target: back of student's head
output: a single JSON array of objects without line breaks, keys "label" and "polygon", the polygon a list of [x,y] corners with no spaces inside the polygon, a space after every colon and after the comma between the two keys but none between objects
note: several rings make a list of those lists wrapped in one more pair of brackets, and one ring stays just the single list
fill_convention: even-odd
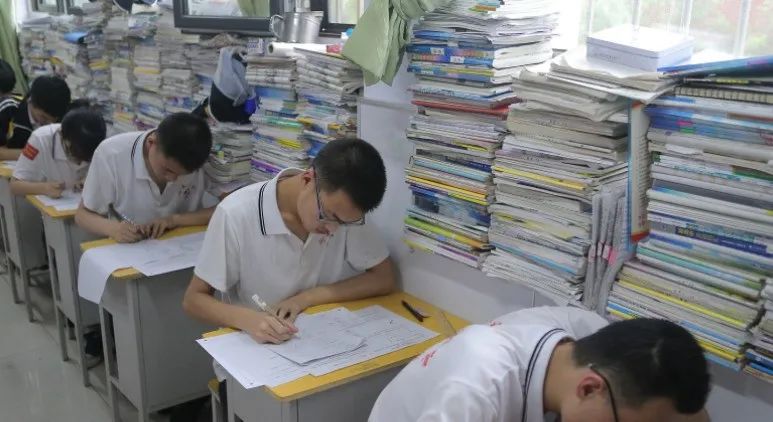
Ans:
[{"label": "back of student's head", "polygon": [[613,323],[588,336],[578,340],[574,345],[573,358],[578,366],[592,365],[607,377],[616,399],[623,405],[636,408],[652,399],[663,398],[670,400],[678,413],[693,414],[704,408],[710,389],[710,378],[702,349],[687,330],[669,321],[654,319],[642,318]]},{"label": "back of student's head", "polygon": [[7,94],[13,91],[16,84],[16,79],[15,74],[12,67],[4,60],[0,59],[0,94]]},{"label": "back of student's head", "polygon": [[64,80],[55,76],[39,76],[32,82],[28,96],[30,101],[33,106],[49,115],[57,121],[61,120],[70,107],[71,93],[69,88]]},{"label": "back of student's head", "polygon": [[208,123],[203,119],[190,113],[175,113],[166,117],[157,128],[157,134],[161,150],[166,157],[176,160],[185,169],[192,172],[202,167],[208,158],[212,145],[212,135]]},{"label": "back of student's head", "polygon": [[106,138],[106,124],[101,114],[90,107],[81,105],[73,108],[66,114],[62,120],[61,127],[61,133],[63,140],[65,140],[69,146],[69,152],[72,157],[82,162],[90,162],[97,147]]},{"label": "back of student's head", "polygon": [[318,176],[321,189],[330,193],[341,190],[347,194],[358,208],[364,213],[371,211],[377,207],[383,198],[386,188],[386,170],[380,154],[371,144],[359,139],[332,140],[322,148],[314,159],[312,165]]}]

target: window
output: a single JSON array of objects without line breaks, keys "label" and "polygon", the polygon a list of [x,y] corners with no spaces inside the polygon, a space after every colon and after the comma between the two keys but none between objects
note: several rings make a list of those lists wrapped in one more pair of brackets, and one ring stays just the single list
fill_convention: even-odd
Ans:
[{"label": "window", "polygon": [[692,35],[696,41],[696,51],[708,49],[737,56],[773,54],[773,25],[770,25],[770,18],[773,14],[773,0],[562,0],[562,15],[559,27],[559,36],[556,41],[557,47],[563,49],[570,48],[585,40],[587,34],[625,23],[638,23],[643,26],[665,29],[671,31],[684,31]]},{"label": "window", "polygon": [[30,0],[31,8],[36,11],[49,13],[53,14],[60,13],[64,12],[64,6],[62,0]]},{"label": "window", "polygon": [[325,12],[321,26],[321,32],[326,34],[337,35],[356,25],[359,19],[365,10],[364,0],[311,0],[311,10],[321,10]]},{"label": "window", "polygon": [[174,10],[175,26],[185,31],[194,32],[236,32],[264,36],[271,36],[269,21],[270,15],[281,14],[284,9],[284,0],[174,0]]}]

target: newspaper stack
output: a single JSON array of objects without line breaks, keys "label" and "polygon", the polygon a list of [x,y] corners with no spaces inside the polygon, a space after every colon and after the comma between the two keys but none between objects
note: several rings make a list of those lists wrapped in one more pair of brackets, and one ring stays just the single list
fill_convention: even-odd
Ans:
[{"label": "newspaper stack", "polygon": [[113,105],[113,113],[112,117],[113,127],[113,133],[122,133],[136,130],[135,120],[136,116],[135,100],[136,96],[133,80],[133,55],[135,39],[128,37],[128,15],[114,6],[112,10],[112,15],[109,19],[103,31],[106,45],[106,53],[110,62],[110,82],[111,86],[110,95]]},{"label": "newspaper stack", "polygon": [[195,103],[200,103],[209,97],[214,75],[216,71],[219,58],[220,47],[239,46],[244,47],[246,42],[229,34],[219,34],[215,36],[208,38],[201,37],[199,41],[188,46],[186,51],[186,55],[190,63],[190,66],[197,80],[199,88],[194,98]]},{"label": "newspaper stack", "polygon": [[[531,11],[525,10],[518,16],[501,16],[486,12],[482,2],[452,3],[425,16],[413,30],[413,38],[408,48],[412,58],[407,69],[417,75],[418,82],[410,88],[419,112],[412,117],[406,135],[417,147],[406,170],[406,181],[412,192],[412,202],[405,220],[404,241],[411,247],[440,255],[478,269],[492,249],[489,237],[490,216],[489,208],[494,198],[492,167],[495,151],[500,148],[507,131],[506,124],[508,105],[519,100],[511,84],[512,77],[522,66],[543,62],[551,57],[550,41],[557,21],[557,12],[553,6]],[[505,7],[504,3],[494,7],[498,9]]]},{"label": "newspaper stack", "polygon": [[[648,192],[647,218],[650,226],[650,236],[637,247],[636,260],[625,265],[612,289],[607,307],[611,314],[623,318],[643,316],[670,319],[691,331],[705,350],[707,358],[719,364],[769,381],[773,380],[773,346],[768,301],[773,270],[773,171],[773,125],[770,121],[773,105],[761,103],[706,98],[685,95],[656,98],[645,110],[651,122],[647,135],[652,161],[651,171],[652,185]],[[763,57],[708,64],[704,66],[676,66],[673,75],[689,79],[722,80],[730,75],[734,81],[753,81],[772,86],[772,59]],[[764,310],[764,315],[758,326],[757,321]]]},{"label": "newspaper stack", "polygon": [[496,204],[491,207],[492,217],[490,240],[496,249],[486,262],[484,269],[488,274],[526,285],[561,304],[572,303],[581,300],[585,286],[589,291],[583,302],[589,307],[595,307],[596,292],[610,263],[616,261],[616,254],[610,254],[611,247],[623,248],[627,242],[612,235],[624,232],[627,129],[627,122],[608,120],[625,108],[626,100],[615,95],[551,80],[548,63],[518,71],[512,87],[522,102],[511,105],[507,123],[510,132],[495,160]]},{"label": "newspaper stack", "polygon": [[46,46],[46,33],[51,31],[52,18],[46,14],[45,16],[37,17],[24,21],[21,25],[21,29],[19,33],[19,41],[22,58],[22,67],[26,75],[31,79],[43,75],[50,75],[53,71],[50,62],[50,56],[49,51]]},{"label": "newspaper stack", "polygon": [[212,153],[204,167],[205,170],[215,184],[215,193],[228,193],[249,183],[250,179],[251,166],[250,162],[253,152],[253,130],[252,125],[238,125],[230,123],[214,123],[212,127],[214,143]]},{"label": "newspaper stack", "polygon": [[283,169],[289,167],[306,167],[308,163],[308,151],[310,144],[303,135],[304,125],[297,121],[297,98],[295,87],[297,78],[295,58],[256,56],[251,55],[246,58],[248,63],[246,76],[249,84],[255,86],[259,103],[257,112],[251,117],[255,131],[255,141],[252,162],[252,180],[257,181],[270,179]]},{"label": "newspaper stack", "polygon": [[313,158],[319,150],[330,140],[357,137],[357,99],[363,86],[363,78],[361,69],[340,55],[329,53],[324,53],[295,48],[300,55],[297,60],[298,82],[297,86],[298,100],[298,121],[304,124],[304,138],[310,142],[309,157]]}]

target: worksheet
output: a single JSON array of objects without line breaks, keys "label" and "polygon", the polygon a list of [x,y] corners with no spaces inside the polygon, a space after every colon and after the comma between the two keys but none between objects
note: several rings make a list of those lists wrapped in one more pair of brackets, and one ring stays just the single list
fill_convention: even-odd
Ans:
[{"label": "worksheet", "polygon": [[52,198],[46,195],[36,195],[36,198],[42,202],[46,206],[53,207],[58,211],[68,211],[77,209],[81,200],[81,193],[72,191],[73,190],[63,190],[61,198]]}]

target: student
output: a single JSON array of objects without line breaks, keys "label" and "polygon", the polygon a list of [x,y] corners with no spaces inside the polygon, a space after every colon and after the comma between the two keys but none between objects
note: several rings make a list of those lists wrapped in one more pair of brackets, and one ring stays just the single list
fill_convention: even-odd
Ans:
[{"label": "student", "polygon": [[[322,148],[307,170],[287,168],[271,180],[245,187],[233,193],[219,204],[207,231],[194,276],[185,295],[183,306],[190,315],[217,325],[234,327],[247,332],[260,342],[280,343],[288,339],[296,329],[292,323],[300,312],[313,305],[352,300],[390,293],[395,287],[394,269],[384,242],[366,222],[366,214],[380,204],[386,188],[386,176],[383,162],[375,148],[360,139],[332,141]],[[266,303],[275,303],[278,315],[271,315],[257,310],[250,297],[257,293]],[[214,290],[226,293],[226,301],[222,302],[213,297]]]},{"label": "student", "polygon": [[16,79],[15,74],[11,66],[5,61],[0,58],[0,146],[6,143],[11,127],[11,122],[16,114],[19,105],[20,99],[15,97],[12,92],[16,84]]},{"label": "student", "polygon": [[65,189],[77,191],[81,189],[96,147],[106,138],[106,125],[104,119],[98,112],[87,107],[73,108],[64,117],[61,124],[46,125],[33,131],[16,165],[10,187],[14,195],[46,195],[53,198],[59,198]]},{"label": "student", "polygon": [[[0,160],[17,160],[33,131],[42,126],[59,122],[68,110],[71,100],[70,91],[65,81],[59,77],[49,76],[40,76],[33,81],[28,94],[22,101],[13,106],[6,97],[6,109],[15,108],[12,119],[2,127],[3,122],[0,118]],[[5,126],[8,129],[2,130]]]},{"label": "student", "polygon": [[133,132],[116,135],[102,142],[96,150],[84,186],[81,203],[75,215],[76,223],[87,231],[112,238],[118,242],[129,243],[148,237],[158,238],[166,231],[181,226],[206,225],[215,207],[204,208],[202,203],[208,184],[202,167],[208,158],[212,143],[212,136],[209,127],[204,120],[189,113],[176,113],[168,116],[162,121],[158,128],[144,132]]},{"label": "student", "polygon": [[540,422],[558,417],[562,422],[673,421],[705,421],[709,418],[703,410],[709,391],[709,373],[701,348],[686,330],[668,321],[652,319],[637,319],[609,324],[595,313],[568,307],[540,307],[510,313],[487,325],[473,325],[449,340],[430,349],[406,366],[381,393],[369,418],[369,422],[426,422],[430,421],[479,422],[499,421]]}]

